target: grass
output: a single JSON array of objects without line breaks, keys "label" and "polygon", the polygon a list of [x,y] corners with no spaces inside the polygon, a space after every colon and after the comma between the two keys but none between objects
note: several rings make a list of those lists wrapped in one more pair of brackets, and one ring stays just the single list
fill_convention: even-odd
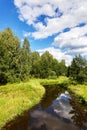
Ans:
[{"label": "grass", "polygon": [[33,79],[33,80],[28,81],[30,82],[15,84],[8,84],[4,86],[0,86],[0,130],[6,123],[7,122],[11,120],[15,118],[13,117],[15,117],[22,114],[23,112],[39,102],[42,96],[45,92],[44,88],[43,88],[37,80]]},{"label": "grass", "polygon": [[64,84],[68,84],[69,83],[69,79],[68,78],[64,76],[61,76],[55,79],[39,79],[39,82],[43,85],[53,85],[58,84],[59,85]]},{"label": "grass", "polygon": [[77,97],[82,97],[87,103],[87,85],[83,84],[83,85],[78,84],[76,85],[71,85],[68,87],[74,94],[75,92],[75,95],[79,96]]}]

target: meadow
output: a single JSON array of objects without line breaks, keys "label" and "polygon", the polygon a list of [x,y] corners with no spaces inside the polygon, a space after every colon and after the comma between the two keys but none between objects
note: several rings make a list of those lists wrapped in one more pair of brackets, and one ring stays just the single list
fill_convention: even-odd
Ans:
[{"label": "meadow", "polygon": [[4,86],[0,86],[0,128],[4,126],[6,123],[7,122],[11,121],[13,119],[17,116],[22,114],[25,110],[29,109],[33,106],[39,102],[45,92],[44,86],[43,88],[41,84],[40,86],[40,84],[37,80],[33,79],[28,82],[22,83],[24,82],[12,84],[8,84]]}]

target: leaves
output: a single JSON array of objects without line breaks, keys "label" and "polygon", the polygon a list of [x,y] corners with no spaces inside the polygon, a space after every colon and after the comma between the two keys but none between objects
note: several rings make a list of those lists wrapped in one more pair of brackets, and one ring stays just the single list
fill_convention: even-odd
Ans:
[{"label": "leaves", "polygon": [[87,67],[87,63],[86,59],[85,59],[80,55],[76,56],[75,55],[75,59],[74,57],[70,67],[68,69],[69,76],[72,77],[72,78],[80,83],[84,83],[82,82],[86,81],[87,77],[87,71],[86,73]]}]

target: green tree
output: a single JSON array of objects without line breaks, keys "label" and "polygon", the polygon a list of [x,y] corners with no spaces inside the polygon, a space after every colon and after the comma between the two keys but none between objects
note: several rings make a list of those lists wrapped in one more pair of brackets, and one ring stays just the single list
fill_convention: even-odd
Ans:
[{"label": "green tree", "polygon": [[23,46],[21,52],[20,62],[21,66],[20,69],[21,67],[21,73],[20,74],[21,80],[26,80],[24,79],[29,78],[31,67],[31,55],[30,44],[27,38],[24,38],[24,41]]},{"label": "green tree", "polygon": [[7,83],[7,75],[6,74],[9,68],[9,66],[8,63],[9,65],[8,60],[8,54],[6,48],[6,46],[2,44],[1,40],[0,42],[0,84],[4,84]]},{"label": "green tree", "polygon": [[68,75],[73,79],[79,82],[80,83],[82,83],[86,80],[87,76],[86,67],[87,69],[87,62],[81,55],[77,55],[76,57],[75,55],[75,59],[74,57],[71,64],[71,66],[69,66],[68,71]]},{"label": "green tree", "polygon": [[67,66],[65,64],[65,60],[62,60],[59,64],[59,75],[66,76],[67,74]]},{"label": "green tree", "polygon": [[50,75],[51,74],[53,73],[50,71],[54,71],[52,70],[53,66],[53,57],[47,50],[41,57],[41,65],[40,63],[41,69],[40,74],[41,78],[48,78]]},{"label": "green tree", "polygon": [[30,72],[33,77],[36,77],[40,78],[40,62],[41,58],[38,52],[32,52],[31,55],[31,64],[32,68],[31,66],[31,72]]},{"label": "green tree", "polygon": [[[18,51],[19,47],[20,49],[20,42],[18,38],[14,35],[10,28],[9,28],[4,31],[0,33],[0,52],[1,52],[2,50],[2,54],[0,53],[0,56],[1,58],[0,67],[1,65],[0,70],[0,74],[2,78],[3,76],[4,82],[14,82],[17,78],[16,76],[17,66],[16,62],[18,54],[17,55]],[[3,72],[2,69],[4,65],[5,63],[5,67]],[[1,55],[3,54],[3,56]]]},{"label": "green tree", "polygon": [[57,76],[61,75],[59,73],[59,63],[57,59],[53,59],[52,66],[52,70],[56,73],[56,77]]}]

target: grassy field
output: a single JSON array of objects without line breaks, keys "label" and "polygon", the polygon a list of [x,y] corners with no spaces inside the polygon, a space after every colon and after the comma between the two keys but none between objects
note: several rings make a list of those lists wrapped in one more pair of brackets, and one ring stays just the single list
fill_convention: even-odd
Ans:
[{"label": "grassy field", "polygon": [[66,85],[67,84],[68,86],[69,82],[69,79],[68,78],[64,76],[61,76],[56,79],[39,79],[39,82],[43,85],[51,85],[56,84],[61,85],[62,84]]},{"label": "grassy field", "polygon": [[71,85],[68,87],[74,94],[75,92],[75,95],[79,96],[77,97],[82,97],[87,103],[87,85],[83,84],[83,85],[78,84],[76,85]]},{"label": "grassy field", "polygon": [[32,107],[34,105],[38,103],[45,92],[45,90],[40,84],[37,80],[33,79],[33,80],[28,81],[30,82],[15,84],[9,84],[4,86],[0,86],[0,130],[1,128],[1,127],[5,125],[5,123],[11,120],[16,116],[17,116],[24,112],[23,111],[28,109]]}]

